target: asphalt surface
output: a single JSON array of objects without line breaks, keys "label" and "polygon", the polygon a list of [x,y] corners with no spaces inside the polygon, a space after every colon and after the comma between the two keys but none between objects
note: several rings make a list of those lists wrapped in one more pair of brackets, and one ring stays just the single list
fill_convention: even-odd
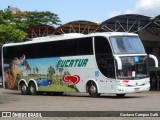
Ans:
[{"label": "asphalt surface", "polygon": [[[53,111],[105,111],[160,111],[160,91],[152,91],[140,93],[127,94],[124,98],[117,98],[116,95],[105,94],[100,96],[99,98],[92,98],[86,93],[65,93],[61,96],[59,96],[43,94],[32,96],[34,95],[21,95],[20,91],[8,90],[1,88],[0,89],[0,112],[7,111]],[[52,120],[52,119],[59,120],[61,119],[68,120],[72,119],[81,120],[89,119],[93,120],[102,119],[111,119],[115,120],[120,119],[128,120],[141,119],[140,117],[108,117],[56,117],[46,117],[44,118],[33,118],[32,119],[37,120],[43,119]],[[159,120],[159,117],[147,117],[144,119],[155,119]],[[21,119],[25,119],[23,118],[11,118],[17,120]],[[10,118],[3,118],[3,120],[7,120]],[[30,120],[31,118],[25,118],[26,119],[26,120]]]}]

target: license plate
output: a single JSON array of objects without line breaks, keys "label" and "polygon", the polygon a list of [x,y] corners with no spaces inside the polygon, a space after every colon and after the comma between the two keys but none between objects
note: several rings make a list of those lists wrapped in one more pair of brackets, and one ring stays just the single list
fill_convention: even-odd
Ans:
[{"label": "license plate", "polygon": [[139,88],[134,88],[135,93],[136,92],[139,91]]}]

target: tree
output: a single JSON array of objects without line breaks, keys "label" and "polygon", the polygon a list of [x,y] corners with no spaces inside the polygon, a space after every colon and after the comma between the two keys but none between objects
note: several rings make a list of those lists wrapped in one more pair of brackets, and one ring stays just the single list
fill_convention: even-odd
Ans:
[{"label": "tree", "polygon": [[18,29],[17,29],[10,25],[5,25],[7,26],[3,25],[0,25],[0,43],[4,43],[8,41],[12,42],[10,41],[14,42],[23,41],[24,39],[25,37],[26,39],[27,33]]},{"label": "tree", "polygon": [[0,43],[5,43],[6,41],[10,41],[15,42],[24,40],[25,37],[26,39],[27,33],[19,29],[18,30],[14,21],[14,19],[15,19],[13,14],[10,12],[6,12],[0,11]]},{"label": "tree", "polygon": [[38,67],[35,68],[37,75],[39,72],[39,71]]},{"label": "tree", "polygon": [[60,25],[61,20],[60,22],[58,15],[50,12],[48,11],[43,11],[41,12],[35,11],[31,12],[18,12],[15,14],[15,18],[14,21],[16,24],[17,28],[21,29],[22,30],[26,30],[26,28],[28,28],[32,26],[35,26],[43,24],[51,25],[55,24],[53,25]]},{"label": "tree", "polygon": [[51,66],[48,68],[47,75],[49,78],[50,79],[52,80],[52,76],[53,77],[55,73],[55,69]]},{"label": "tree", "polygon": [[1,9],[0,14],[0,41],[1,43],[5,43],[6,41],[15,42],[22,41],[27,37],[27,33],[24,31],[28,28],[32,26],[34,26],[42,24],[53,25],[51,24],[58,25],[59,25],[61,21],[59,19],[58,15],[50,12],[48,11],[40,12],[36,11],[32,12],[17,12],[16,14],[12,14],[12,12],[3,12]]},{"label": "tree", "polygon": [[64,75],[70,75],[70,72],[68,71],[64,71]]}]

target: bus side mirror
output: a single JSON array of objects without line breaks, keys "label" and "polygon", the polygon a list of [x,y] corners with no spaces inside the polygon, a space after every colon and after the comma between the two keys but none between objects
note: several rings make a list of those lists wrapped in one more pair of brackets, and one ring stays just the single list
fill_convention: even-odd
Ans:
[{"label": "bus side mirror", "polygon": [[151,54],[149,54],[149,58],[152,58],[155,62],[155,67],[158,67],[158,61],[157,57]]},{"label": "bus side mirror", "polygon": [[118,56],[114,56],[114,57],[117,62],[117,66],[118,70],[122,70],[122,64],[121,60]]}]

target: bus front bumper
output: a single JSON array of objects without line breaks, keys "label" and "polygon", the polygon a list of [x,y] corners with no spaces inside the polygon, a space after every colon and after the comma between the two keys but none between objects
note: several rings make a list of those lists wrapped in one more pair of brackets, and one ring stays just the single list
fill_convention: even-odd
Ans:
[{"label": "bus front bumper", "polygon": [[115,93],[119,94],[130,93],[140,92],[149,91],[150,89],[150,85],[149,84],[147,85],[140,86],[128,87],[118,86],[117,88],[117,92]]}]

